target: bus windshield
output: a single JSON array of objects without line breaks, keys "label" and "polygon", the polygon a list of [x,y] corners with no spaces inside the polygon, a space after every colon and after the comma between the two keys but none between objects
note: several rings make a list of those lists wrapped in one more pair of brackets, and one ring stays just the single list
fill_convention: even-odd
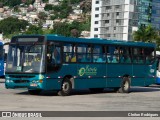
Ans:
[{"label": "bus windshield", "polygon": [[6,72],[16,72],[21,73],[19,72],[32,73],[39,73],[44,72],[45,67],[44,63],[45,64],[44,45],[26,44],[28,45],[24,44],[19,45],[15,44],[11,44],[9,47],[9,50],[7,60]]}]

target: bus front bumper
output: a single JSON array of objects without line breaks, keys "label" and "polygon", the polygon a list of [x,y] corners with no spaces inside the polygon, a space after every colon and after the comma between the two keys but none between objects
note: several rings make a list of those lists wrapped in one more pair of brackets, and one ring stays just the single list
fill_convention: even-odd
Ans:
[{"label": "bus front bumper", "polygon": [[23,80],[18,83],[17,82],[16,80],[6,80],[5,83],[5,87],[8,89],[24,88],[33,89],[42,89],[43,87],[43,83],[41,83],[37,80],[38,81],[33,81],[27,82],[23,81]]}]

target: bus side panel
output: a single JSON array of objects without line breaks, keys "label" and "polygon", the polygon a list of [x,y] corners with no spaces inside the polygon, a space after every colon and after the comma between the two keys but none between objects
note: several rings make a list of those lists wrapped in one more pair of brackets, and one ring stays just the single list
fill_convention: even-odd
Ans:
[{"label": "bus side panel", "polygon": [[[47,73],[47,77],[48,77],[50,78],[46,79],[46,89],[49,90],[59,90],[61,89],[62,81],[63,83],[63,78],[65,78],[67,76],[73,76],[71,77],[77,76],[77,64],[63,64],[59,70],[58,71],[54,71]],[[74,89],[74,86],[73,87]]]},{"label": "bus side panel", "polygon": [[132,74],[132,65],[130,64],[118,64],[114,63],[116,64],[108,64],[107,67],[107,87],[120,87],[121,83],[122,80],[124,75],[128,75],[131,76]]},{"label": "bus side panel", "polygon": [[60,90],[61,88],[61,82],[59,82],[63,80],[56,78],[58,79],[54,78],[48,78],[47,80],[46,78],[45,88],[43,89],[48,90]]},{"label": "bus side panel", "polygon": [[76,89],[89,88],[102,88],[106,87],[106,77],[105,79],[106,73],[106,64],[98,64],[94,63],[96,64],[79,64],[78,67],[78,78],[80,79],[76,79],[75,82],[75,87]]},{"label": "bus side panel", "polygon": [[145,69],[146,73],[146,77],[145,86],[146,86],[156,83],[156,77],[155,79],[156,75],[156,65],[154,64],[152,65],[150,65],[146,66],[146,71]]},{"label": "bus side panel", "polygon": [[141,64],[137,65],[139,64],[135,64],[134,66],[133,64],[133,75],[131,81],[131,86],[145,86],[145,76],[147,75],[146,72],[145,65]]}]

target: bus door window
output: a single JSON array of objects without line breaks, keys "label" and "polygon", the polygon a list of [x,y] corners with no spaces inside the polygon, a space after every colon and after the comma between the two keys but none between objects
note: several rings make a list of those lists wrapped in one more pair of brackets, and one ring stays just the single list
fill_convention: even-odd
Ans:
[{"label": "bus door window", "polygon": [[47,59],[48,63],[55,64],[60,64],[61,62],[61,47],[57,45],[50,45],[49,47],[48,45],[47,54]]},{"label": "bus door window", "polygon": [[56,46],[55,45],[54,50],[52,54],[52,59],[56,64],[60,64],[61,62],[61,50],[60,46]]},{"label": "bus door window", "polygon": [[154,49],[152,48],[145,48],[144,51],[144,53],[146,64],[152,64],[150,63],[154,62],[155,55],[154,54]]}]

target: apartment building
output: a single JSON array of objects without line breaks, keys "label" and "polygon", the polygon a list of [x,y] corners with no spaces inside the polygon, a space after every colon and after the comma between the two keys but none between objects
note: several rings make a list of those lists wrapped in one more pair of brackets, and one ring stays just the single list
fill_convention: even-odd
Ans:
[{"label": "apartment building", "polygon": [[[107,39],[122,40],[128,41],[132,40],[132,35],[133,31],[137,30],[140,25],[144,25],[153,24],[158,30],[159,28],[160,22],[156,20],[158,19],[156,18],[160,19],[160,7],[155,4],[159,3],[160,5],[160,0],[92,0],[92,9],[91,28],[91,35],[92,39],[94,37]],[[154,14],[151,13],[154,11]],[[154,17],[156,16],[157,18]],[[158,16],[157,14],[158,12]]]}]

